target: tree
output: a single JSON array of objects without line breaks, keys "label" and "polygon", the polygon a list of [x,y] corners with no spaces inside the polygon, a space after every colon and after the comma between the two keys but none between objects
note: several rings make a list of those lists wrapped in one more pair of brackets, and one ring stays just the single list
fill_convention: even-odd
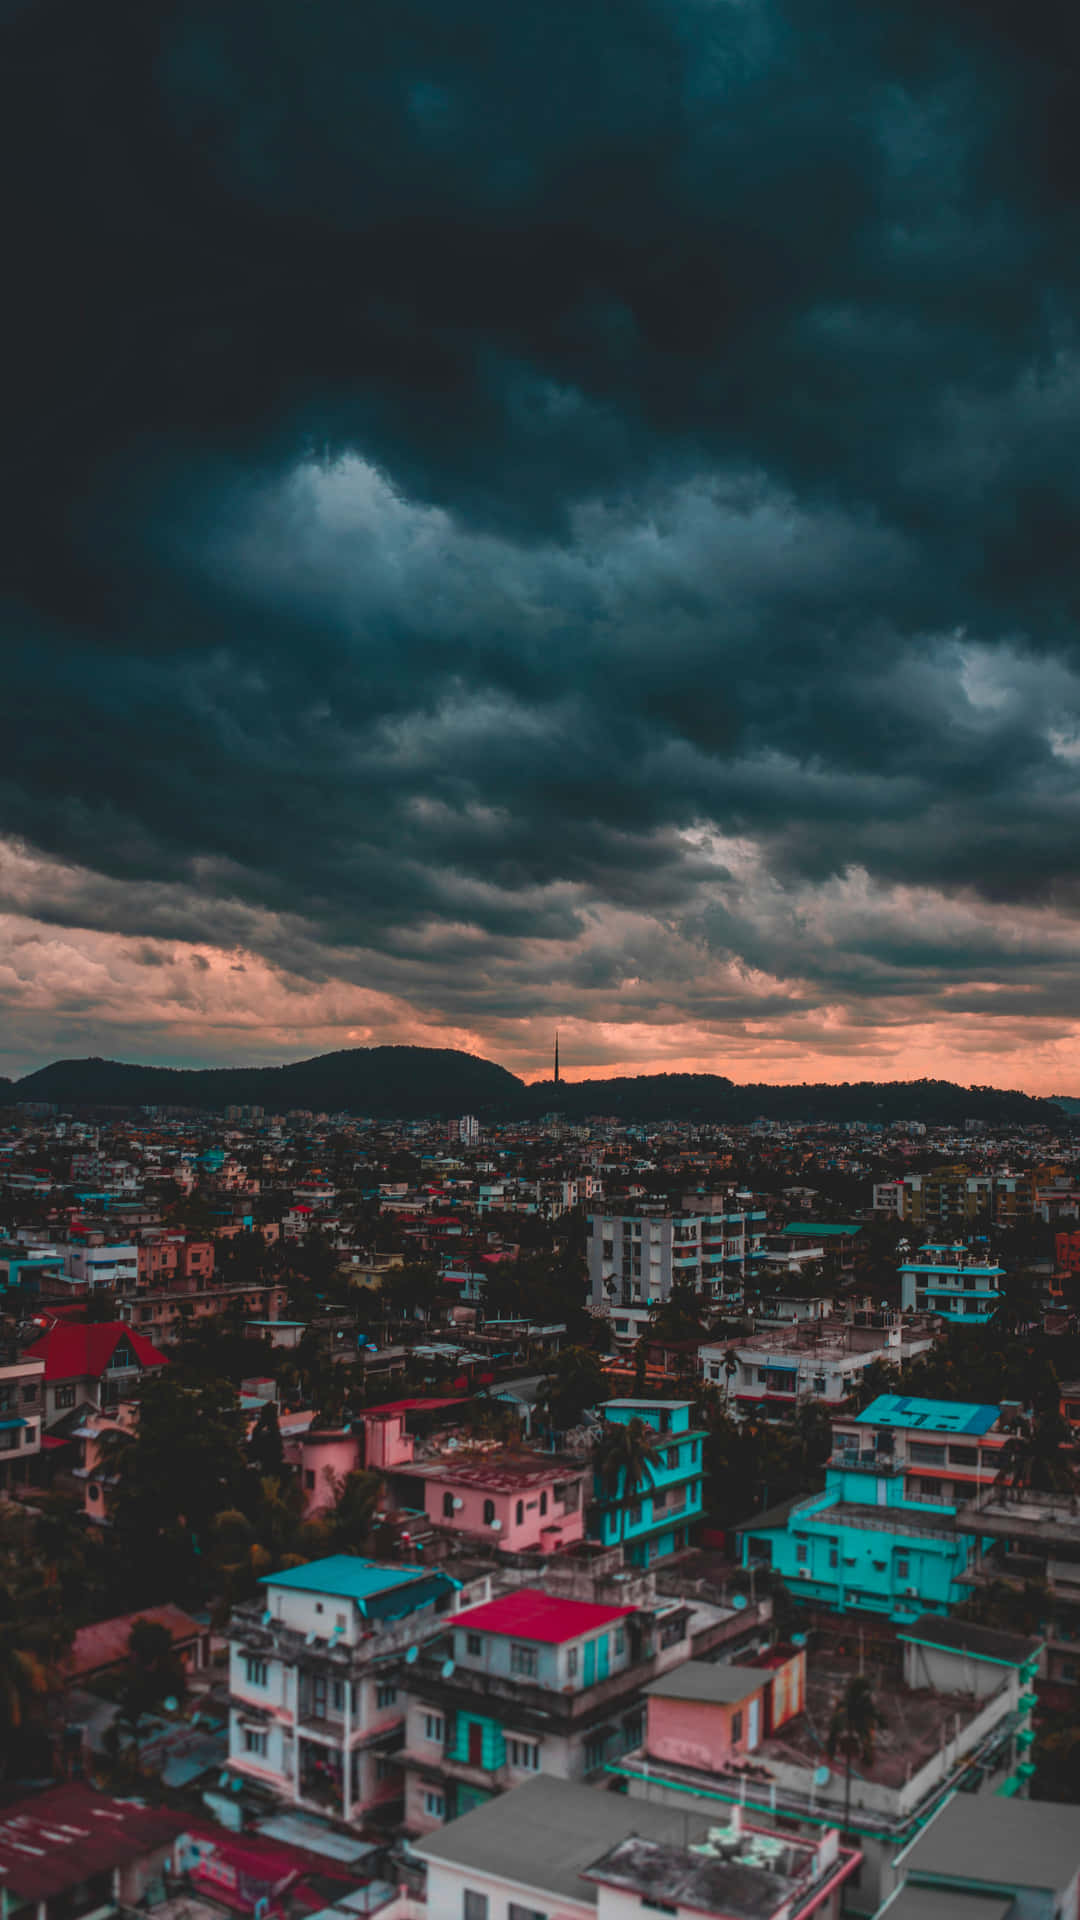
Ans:
[{"label": "tree", "polygon": [[876,1731],[887,1723],[877,1706],[869,1680],[863,1675],[856,1675],[849,1683],[831,1718],[827,1739],[827,1750],[831,1759],[839,1752],[845,1756],[845,1775],[844,1830],[848,1829],[850,1818],[851,1780],[853,1764],[857,1759],[861,1767],[871,1769],[874,1760]]},{"label": "tree", "polygon": [[261,1476],[278,1476],[284,1469],[284,1453],[276,1406],[273,1401],[267,1401],[262,1408],[248,1442],[246,1455]]},{"label": "tree", "polygon": [[133,1624],[128,1638],[128,1662],[124,1673],[119,1701],[118,1721],[129,1730],[138,1766],[140,1728],[143,1721],[168,1698],[182,1699],[187,1687],[183,1664],[175,1652],[169,1629],[158,1622],[138,1618]]},{"label": "tree", "polygon": [[571,1346],[555,1355],[538,1388],[537,1409],[550,1432],[562,1433],[580,1424],[585,1412],[607,1398],[609,1390],[599,1357],[589,1349]]},{"label": "tree", "polygon": [[642,1419],[634,1418],[626,1423],[606,1422],[595,1444],[594,1461],[598,1475],[610,1498],[620,1500],[619,1537],[625,1533],[625,1518],[627,1510],[640,1492],[653,1482],[654,1430]]},{"label": "tree", "polygon": [[334,1505],[323,1518],[332,1551],[363,1552],[367,1549],[376,1513],[383,1496],[383,1487],[378,1475],[363,1469],[355,1469],[342,1476],[331,1476]]},{"label": "tree", "polygon": [[143,1596],[175,1598],[180,1591],[200,1593],[206,1582],[205,1564],[200,1561],[216,1515],[225,1509],[245,1507],[250,1481],[242,1449],[239,1404],[234,1388],[221,1380],[191,1386],[167,1373],[144,1381],[135,1433],[115,1432],[102,1437],[101,1452],[106,1472],[117,1477],[110,1501],[113,1524],[111,1543]]},{"label": "tree", "polygon": [[1037,1414],[1032,1421],[1021,1420],[1002,1451],[1001,1464],[995,1480],[1007,1489],[1052,1493],[1074,1493],[1077,1486],[1077,1476],[1069,1453],[1072,1437],[1060,1413],[1055,1410]]}]

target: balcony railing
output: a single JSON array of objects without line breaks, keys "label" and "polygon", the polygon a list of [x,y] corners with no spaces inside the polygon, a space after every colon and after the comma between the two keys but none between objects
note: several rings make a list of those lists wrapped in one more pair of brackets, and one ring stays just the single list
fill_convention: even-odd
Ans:
[{"label": "balcony railing", "polygon": [[838,1449],[829,1456],[827,1466],[851,1471],[861,1471],[876,1474],[901,1471],[904,1465],[894,1454],[865,1449],[859,1451]]}]

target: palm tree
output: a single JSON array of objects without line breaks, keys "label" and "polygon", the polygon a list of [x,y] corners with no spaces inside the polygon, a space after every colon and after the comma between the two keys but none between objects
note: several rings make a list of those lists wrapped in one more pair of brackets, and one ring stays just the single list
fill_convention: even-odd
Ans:
[{"label": "palm tree", "polygon": [[852,1766],[856,1758],[862,1768],[871,1768],[874,1760],[876,1731],[887,1723],[876,1704],[869,1680],[861,1673],[850,1680],[843,1697],[834,1710],[827,1735],[827,1749],[830,1759],[841,1751],[845,1758],[844,1830],[849,1827]]},{"label": "palm tree", "polygon": [[36,1699],[48,1692],[50,1684],[50,1666],[42,1653],[27,1646],[19,1629],[14,1626],[5,1626],[0,1631],[0,1754],[10,1750],[12,1739],[25,1725]]},{"label": "palm tree", "polygon": [[653,1456],[655,1441],[654,1430],[641,1418],[633,1418],[627,1424],[606,1422],[596,1444],[594,1458],[597,1472],[610,1498],[619,1500],[620,1521],[619,1534],[625,1534],[625,1516],[636,1495],[651,1483],[654,1477]]},{"label": "palm tree", "polygon": [[724,1403],[726,1409],[729,1404],[732,1379],[737,1375],[739,1368],[739,1359],[734,1347],[729,1347],[726,1351],[723,1358],[723,1370],[725,1378],[724,1387]]},{"label": "palm tree", "polygon": [[1003,1450],[996,1482],[1007,1490],[1071,1494],[1077,1490],[1077,1475],[1068,1451],[1072,1437],[1059,1412],[1049,1410],[1037,1415],[1032,1422],[1021,1420]]}]

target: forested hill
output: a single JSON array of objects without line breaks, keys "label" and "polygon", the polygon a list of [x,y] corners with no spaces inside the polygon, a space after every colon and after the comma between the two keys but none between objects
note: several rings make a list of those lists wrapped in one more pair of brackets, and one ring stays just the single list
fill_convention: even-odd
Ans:
[{"label": "forested hill", "polygon": [[503,1067],[464,1052],[413,1047],[380,1047],[346,1050],[278,1067],[179,1069],[128,1065],[96,1058],[59,1061],[16,1082],[8,1099],[47,1102],[63,1106],[127,1107],[165,1104],[216,1111],[230,1105],[261,1105],[268,1113],[302,1109],[390,1117],[489,1111],[496,1105],[513,1104],[524,1085]]},{"label": "forested hill", "polygon": [[218,1111],[229,1105],[260,1105],[269,1113],[300,1109],[402,1118],[472,1113],[490,1118],[530,1118],[557,1110],[569,1119],[603,1114],[629,1121],[680,1119],[739,1124],[761,1118],[783,1122],[850,1121],[883,1124],[904,1120],[961,1127],[970,1119],[997,1126],[1064,1123],[1060,1106],[1019,1092],[933,1080],[775,1086],[743,1084],[712,1074],[659,1074],[565,1083],[525,1083],[497,1064],[460,1051],[400,1046],[347,1050],[278,1067],[178,1069],[123,1064],[96,1058],[56,1062],[15,1082],[0,1081],[0,1103],[43,1102],[69,1109],[169,1106]]}]

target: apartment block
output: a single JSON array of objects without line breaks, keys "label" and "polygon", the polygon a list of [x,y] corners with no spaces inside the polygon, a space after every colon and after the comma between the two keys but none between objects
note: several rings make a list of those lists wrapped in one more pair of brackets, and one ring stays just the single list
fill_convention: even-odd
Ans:
[{"label": "apartment block", "polygon": [[989,1259],[985,1249],[959,1240],[952,1242],[930,1241],[920,1246],[914,1259],[903,1252],[899,1265],[902,1309],[936,1314],[950,1322],[979,1326],[990,1320],[1001,1302],[1005,1270]]},{"label": "apartment block", "polygon": [[12,1347],[0,1350],[0,1486],[11,1488],[29,1481],[32,1464],[40,1456],[44,1418],[44,1386],[45,1364],[41,1358],[32,1358]]},{"label": "apartment block", "polygon": [[393,1813],[402,1795],[401,1750],[404,1742],[405,1696],[398,1677],[405,1656],[445,1629],[448,1614],[490,1593],[488,1575],[480,1576],[467,1587],[442,1570],[384,1565],[340,1554],[262,1580],[263,1600],[235,1610],[230,1625],[230,1704],[229,1769],[275,1798],[349,1821]]},{"label": "apartment block", "polygon": [[[686,1810],[707,1808],[715,1819],[737,1805],[747,1820],[817,1832],[835,1819],[862,1853],[862,1869],[851,1909],[870,1913],[893,1884],[892,1864],[943,1799],[958,1788],[1011,1795],[1021,1788],[1031,1742],[1032,1681],[1040,1658],[1039,1640],[935,1618],[918,1619],[900,1636],[901,1668],[836,1657],[819,1647],[809,1659],[793,1644],[719,1663],[690,1662],[649,1687],[643,1746],[607,1769],[626,1787],[637,1811],[660,1804]],[[872,1761],[855,1761],[849,1788],[844,1760],[829,1763],[822,1738],[855,1673],[864,1672],[883,1720]]]},{"label": "apartment block", "polygon": [[859,1850],[842,1844],[836,1828],[827,1828],[812,1839],[775,1832],[764,1821],[754,1826],[739,1811],[691,1812],[630,1802],[624,1797],[558,1780],[537,1779],[472,1812],[415,1846],[427,1869],[427,1912],[436,1920],[537,1920],[540,1915],[566,1920],[626,1920],[642,1911],[663,1913],[681,1920],[809,1920],[819,1914],[837,1920],[844,1885],[858,1867]]},{"label": "apartment block", "polygon": [[769,1565],[805,1599],[841,1612],[850,1609],[880,1612],[902,1624],[927,1611],[946,1613],[969,1591],[964,1583],[975,1556],[974,1539],[957,1525],[957,1506],[996,1473],[1008,1438],[997,1407],[883,1395],[858,1417],[833,1422],[833,1452],[827,1465],[825,1490],[761,1515],[738,1528],[744,1566]]},{"label": "apartment block", "polygon": [[766,1213],[741,1207],[730,1211],[612,1215],[588,1214],[586,1223],[590,1305],[596,1310],[646,1308],[667,1301],[676,1282],[716,1299],[741,1294],[743,1274],[762,1258]]},{"label": "apartment block", "polygon": [[599,1464],[595,1467],[586,1524],[587,1537],[605,1546],[621,1546],[628,1565],[647,1567],[689,1545],[702,1510],[704,1429],[691,1426],[694,1402],[685,1400],[659,1401],[620,1397],[606,1402],[598,1409],[604,1419],[598,1443],[601,1450],[611,1429],[638,1421],[649,1429],[649,1455],[641,1485],[628,1485],[624,1468],[613,1479]]}]

